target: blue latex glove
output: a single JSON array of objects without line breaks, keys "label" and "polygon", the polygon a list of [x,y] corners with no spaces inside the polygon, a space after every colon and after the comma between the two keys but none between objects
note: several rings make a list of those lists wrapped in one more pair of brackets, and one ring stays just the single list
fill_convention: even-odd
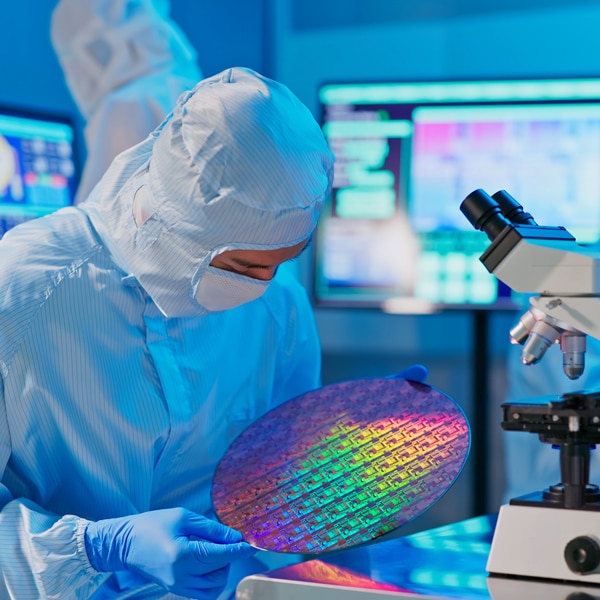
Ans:
[{"label": "blue latex glove", "polygon": [[256,550],[243,541],[240,533],[217,522],[182,508],[174,508],[147,512],[132,516],[89,522],[85,532],[85,545],[92,566],[101,572],[128,571],[140,575],[174,593],[187,597],[206,600],[217,597],[226,585],[230,562],[252,555]]},{"label": "blue latex glove", "polygon": [[411,381],[419,383],[425,383],[428,375],[428,371],[426,367],[420,364],[415,364],[408,367],[402,371],[396,374],[388,376],[389,378],[400,379]]}]

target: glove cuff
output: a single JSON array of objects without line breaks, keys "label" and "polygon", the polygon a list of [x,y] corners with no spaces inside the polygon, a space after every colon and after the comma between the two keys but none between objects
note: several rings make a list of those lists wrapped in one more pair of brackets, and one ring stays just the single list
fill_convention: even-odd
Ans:
[{"label": "glove cuff", "polygon": [[95,570],[101,572],[105,572],[99,556],[99,548],[96,523],[89,521],[84,530],[84,537],[85,549],[90,563]]},{"label": "glove cuff", "polygon": [[115,545],[113,521],[109,519],[96,522],[92,521],[88,522],[84,534],[85,549],[91,565],[99,572],[113,572],[123,570],[124,566],[118,548],[118,544]]}]

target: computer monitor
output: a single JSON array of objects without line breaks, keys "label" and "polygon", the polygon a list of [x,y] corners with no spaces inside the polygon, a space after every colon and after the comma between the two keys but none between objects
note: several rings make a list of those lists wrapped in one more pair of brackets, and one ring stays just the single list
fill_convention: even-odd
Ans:
[{"label": "computer monitor", "polygon": [[518,200],[540,225],[565,226],[581,243],[592,244],[600,240],[600,79],[557,79],[344,83],[324,84],[319,91],[324,133],[336,157],[334,187],[314,235],[314,301],[321,306],[361,306],[382,308],[396,312],[427,312],[441,308],[513,308],[510,290],[485,270],[478,258],[490,243],[485,234],[474,230],[459,210],[460,203],[473,189],[482,188],[491,194],[503,188]]},{"label": "computer monitor", "polygon": [[78,176],[74,125],[68,116],[20,110],[14,108],[0,107],[0,236],[19,223],[48,214],[73,203]]}]

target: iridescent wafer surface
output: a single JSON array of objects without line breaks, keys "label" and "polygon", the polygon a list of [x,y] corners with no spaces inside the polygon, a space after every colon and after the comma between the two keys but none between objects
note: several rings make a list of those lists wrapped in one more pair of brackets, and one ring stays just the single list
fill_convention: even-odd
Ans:
[{"label": "iridescent wafer surface", "polygon": [[245,540],[256,547],[279,552],[317,554],[348,548],[371,541],[396,529],[421,514],[448,490],[464,466],[470,445],[469,427],[463,411],[450,397],[428,385],[387,378],[341,382],[306,393],[273,409],[243,432],[232,444],[219,464],[213,480],[212,499],[218,518],[225,524],[243,533]]}]

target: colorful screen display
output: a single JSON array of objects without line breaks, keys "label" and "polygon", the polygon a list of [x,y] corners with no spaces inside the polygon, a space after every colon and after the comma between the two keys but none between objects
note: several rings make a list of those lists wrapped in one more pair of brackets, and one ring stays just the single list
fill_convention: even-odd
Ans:
[{"label": "colorful screen display", "polygon": [[297,397],[272,410],[247,429],[235,440],[218,466],[213,482],[212,497],[217,516],[225,524],[243,533],[245,540],[258,548],[287,553],[321,554],[366,543],[389,533],[423,513],[449,489],[463,468],[470,445],[469,426],[462,410],[451,398],[428,385],[393,379],[364,379],[333,384]]},{"label": "colorful screen display", "polygon": [[76,159],[74,149],[74,129],[69,119],[65,117],[29,113],[0,108],[0,236],[19,223],[51,213],[58,209],[72,204],[77,181]]},{"label": "colorful screen display", "polygon": [[518,200],[540,225],[564,226],[583,244],[593,244],[600,240],[600,79],[328,84],[320,89],[324,133],[336,157],[334,187],[315,234],[314,297],[318,305],[383,307],[394,312],[422,312],[445,307],[512,307],[511,291],[486,270],[478,259],[490,242],[470,225],[459,210],[461,201],[479,187],[493,193],[503,188]]}]

